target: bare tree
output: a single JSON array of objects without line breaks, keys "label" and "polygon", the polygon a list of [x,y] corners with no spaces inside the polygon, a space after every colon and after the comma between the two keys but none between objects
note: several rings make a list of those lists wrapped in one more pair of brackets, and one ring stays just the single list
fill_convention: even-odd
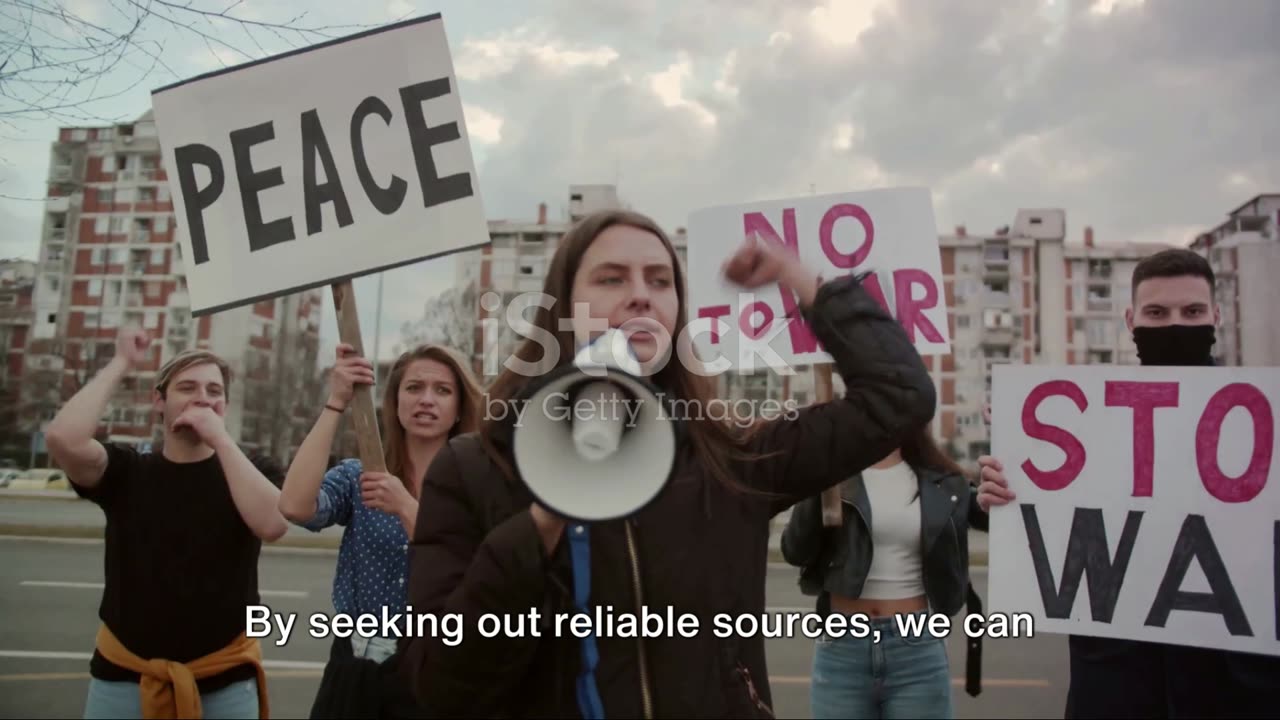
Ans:
[{"label": "bare tree", "polygon": [[424,304],[423,316],[419,320],[402,325],[400,348],[407,349],[420,344],[429,343],[447,345],[470,359],[475,351],[475,334],[477,310],[474,284],[468,284],[461,288],[455,287],[441,293]]},{"label": "bare tree", "polygon": [[87,2],[52,0],[6,0],[0,7],[0,123],[16,129],[22,121],[52,120],[68,123],[112,123],[120,118],[104,118],[95,113],[94,105],[127,94],[161,71],[166,75],[154,85],[183,79],[186,74],[175,71],[165,57],[168,47],[185,51],[203,44],[224,66],[246,62],[368,28],[373,25],[310,25],[304,22],[306,13],[275,23],[235,12],[244,0],[205,2],[201,0],[91,0]]}]

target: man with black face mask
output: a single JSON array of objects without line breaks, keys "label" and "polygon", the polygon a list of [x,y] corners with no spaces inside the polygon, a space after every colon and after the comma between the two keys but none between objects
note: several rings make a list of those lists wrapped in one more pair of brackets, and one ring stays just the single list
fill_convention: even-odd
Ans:
[{"label": "man with black face mask", "polygon": [[[1070,635],[1070,679],[1065,718],[1274,717],[1280,710],[1280,657],[1152,642]],[[1220,312],[1214,300],[1215,276],[1206,260],[1191,250],[1172,249],[1147,257],[1136,266],[1132,277],[1133,306],[1124,314],[1143,366],[1215,366],[1212,353]],[[985,510],[1006,504],[1016,496],[1007,486],[1002,463],[986,455],[978,460],[983,470],[977,503]]]}]

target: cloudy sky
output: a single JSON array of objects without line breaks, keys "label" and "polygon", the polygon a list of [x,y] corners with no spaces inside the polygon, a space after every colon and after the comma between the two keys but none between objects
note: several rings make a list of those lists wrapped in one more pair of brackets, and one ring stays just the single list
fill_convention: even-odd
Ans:
[{"label": "cloudy sky", "polygon": [[[1280,191],[1280,95],[1274,88],[1280,73],[1280,3],[1273,0],[750,0],[471,0],[435,2],[371,0],[308,11],[300,26],[379,24],[440,11],[445,19],[486,209],[491,218],[533,218],[539,201],[562,213],[569,183],[617,182],[624,200],[674,229],[701,206],[909,184],[931,187],[940,232],[962,223],[980,233],[1011,222],[1018,207],[1063,207],[1074,241],[1089,224],[1101,243],[1129,240],[1184,243],[1256,193]],[[140,25],[136,39],[164,41],[160,64],[136,50],[96,90],[117,97],[66,111],[107,119],[132,119],[147,108],[150,89],[188,76],[305,44],[293,37],[217,21],[197,25],[212,41],[150,19]],[[10,113],[13,100],[0,99],[0,256],[36,257],[41,195],[56,127],[76,122]],[[402,323],[420,315],[422,304],[452,281],[451,259],[386,274],[381,351],[390,354]],[[69,0],[61,4],[103,27],[122,27],[138,13],[125,0]],[[288,23],[313,2],[246,0],[229,14],[265,22]],[[357,280],[366,347],[372,349],[376,279]],[[16,25],[11,4],[0,18],[10,38]],[[220,11],[233,3],[195,0],[194,6]],[[337,335],[332,314],[327,314],[326,338]]]}]

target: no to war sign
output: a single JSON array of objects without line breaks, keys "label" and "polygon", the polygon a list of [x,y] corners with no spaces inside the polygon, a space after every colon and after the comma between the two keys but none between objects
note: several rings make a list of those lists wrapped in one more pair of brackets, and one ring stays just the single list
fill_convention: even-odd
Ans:
[{"label": "no to war sign", "polygon": [[1280,481],[1277,477],[1277,412],[1280,408],[1280,368],[1047,367],[1002,365],[993,370],[992,452],[1002,463],[1016,501],[991,511],[989,589],[992,612],[1031,612],[1036,630],[1147,641],[1280,655]]},{"label": "no to war sign", "polygon": [[748,236],[783,245],[826,279],[869,271],[874,273],[863,284],[898,319],[922,354],[949,354],[950,341],[937,231],[929,191],[919,187],[809,196],[704,209],[690,215],[688,251],[691,333],[698,351],[710,366],[748,370],[762,364],[783,371],[797,364],[827,363],[831,360],[799,313],[795,292],[775,285],[746,291],[721,278],[721,266]]},{"label": "no to war sign", "polygon": [[442,17],[433,15],[194,78],[153,92],[153,109],[170,180],[193,314],[198,316],[483,245],[490,240]]}]

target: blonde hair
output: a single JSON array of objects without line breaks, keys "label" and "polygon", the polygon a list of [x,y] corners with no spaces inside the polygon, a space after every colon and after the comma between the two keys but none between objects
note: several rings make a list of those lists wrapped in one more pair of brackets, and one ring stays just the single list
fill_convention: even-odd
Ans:
[{"label": "blonde hair", "polygon": [[[481,388],[462,355],[447,346],[427,344],[419,346],[400,355],[391,368],[384,387],[381,413],[382,424],[385,432],[384,457],[388,473],[401,479],[409,489],[413,487],[403,475],[408,465],[408,454],[405,429],[399,423],[398,393],[400,384],[407,369],[412,362],[419,360],[435,360],[449,367],[456,383],[459,395],[458,420],[449,430],[449,438],[479,429],[481,415],[480,406]],[[425,473],[426,467],[419,470]]]},{"label": "blonde hair", "polygon": [[213,364],[217,366],[222,375],[224,387],[224,396],[229,396],[232,373],[227,362],[214,353],[204,350],[187,350],[177,354],[162,366],[158,372],[156,378],[154,388],[162,398],[166,397],[167,389],[173,378],[185,370],[198,365]]}]

